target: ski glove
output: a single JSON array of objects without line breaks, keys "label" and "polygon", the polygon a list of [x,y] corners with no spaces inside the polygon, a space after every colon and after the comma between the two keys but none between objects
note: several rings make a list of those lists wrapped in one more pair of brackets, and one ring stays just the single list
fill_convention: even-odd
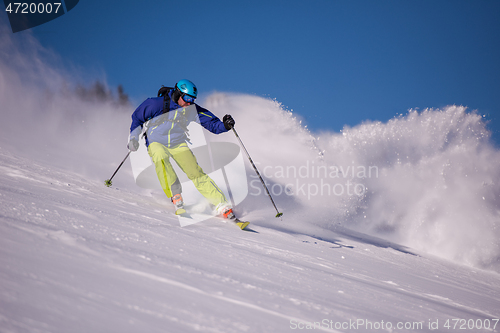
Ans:
[{"label": "ski glove", "polygon": [[139,147],[139,143],[136,138],[131,138],[128,144],[127,143],[127,147],[130,151],[134,152],[137,151]]},{"label": "ski glove", "polygon": [[235,123],[235,122],[231,115],[225,115],[223,118],[223,122],[226,129],[229,130],[234,127]]}]

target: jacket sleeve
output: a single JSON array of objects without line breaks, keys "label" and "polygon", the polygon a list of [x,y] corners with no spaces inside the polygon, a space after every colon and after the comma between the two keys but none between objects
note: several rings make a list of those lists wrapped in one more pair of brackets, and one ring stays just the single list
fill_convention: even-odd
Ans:
[{"label": "jacket sleeve", "polygon": [[211,112],[208,110],[196,104],[196,106],[200,123],[204,128],[215,134],[218,134],[223,133],[228,131],[225,127],[222,121]]},{"label": "jacket sleeve", "polygon": [[136,109],[132,115],[132,121],[130,129],[130,138],[136,138],[136,140],[139,140],[140,132],[141,134],[143,124],[147,121],[155,117],[158,112],[158,104],[156,100],[158,98],[148,98]]}]

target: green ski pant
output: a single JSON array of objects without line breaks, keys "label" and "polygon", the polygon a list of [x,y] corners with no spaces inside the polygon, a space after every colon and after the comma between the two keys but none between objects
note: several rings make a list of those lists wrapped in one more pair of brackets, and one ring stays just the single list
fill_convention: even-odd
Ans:
[{"label": "green ski pant", "polygon": [[182,192],[182,187],[178,178],[170,162],[170,158],[173,158],[177,164],[181,169],[194,184],[197,189],[204,197],[208,199],[211,204],[217,207],[219,204],[227,202],[225,195],[216,184],[202,169],[198,164],[196,158],[186,143],[182,143],[172,148],[168,148],[163,144],[156,142],[152,142],[148,148],[148,152],[155,166],[155,170],[163,190],[169,198]]}]

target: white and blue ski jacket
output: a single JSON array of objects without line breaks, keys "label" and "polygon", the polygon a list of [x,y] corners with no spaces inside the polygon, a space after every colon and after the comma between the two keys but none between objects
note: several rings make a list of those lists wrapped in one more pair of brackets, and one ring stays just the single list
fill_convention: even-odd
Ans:
[{"label": "white and blue ski jacket", "polygon": [[[215,134],[223,133],[228,131],[221,120],[208,110],[196,104],[196,112],[186,112],[186,108],[181,107],[170,98],[169,110],[164,110],[164,97],[147,98],[132,114],[132,122],[130,130],[130,139],[134,138],[138,141],[144,125],[146,124],[146,144],[148,147],[151,142],[159,142],[169,148],[188,141],[186,126],[193,121],[200,123],[207,130]],[[168,95],[171,96],[172,92],[171,90]]]}]

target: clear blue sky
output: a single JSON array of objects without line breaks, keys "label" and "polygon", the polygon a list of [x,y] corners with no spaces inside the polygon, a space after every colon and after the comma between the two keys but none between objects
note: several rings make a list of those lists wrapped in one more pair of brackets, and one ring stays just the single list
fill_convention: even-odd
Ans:
[{"label": "clear blue sky", "polygon": [[66,61],[65,66],[75,65],[90,73],[105,74],[110,86],[121,84],[134,101],[154,95],[161,84],[170,85],[185,77],[196,83],[201,92],[224,91],[239,92],[274,98],[305,118],[309,129],[339,131],[345,124],[353,126],[367,119],[385,121],[411,108],[443,107],[450,104],[465,105],[486,115],[491,122],[495,141],[500,143],[500,0],[423,0],[389,1],[383,0],[233,1],[167,1],[81,0],[74,9],[56,20],[31,29],[44,46],[54,49]]}]

